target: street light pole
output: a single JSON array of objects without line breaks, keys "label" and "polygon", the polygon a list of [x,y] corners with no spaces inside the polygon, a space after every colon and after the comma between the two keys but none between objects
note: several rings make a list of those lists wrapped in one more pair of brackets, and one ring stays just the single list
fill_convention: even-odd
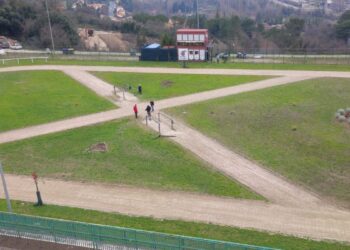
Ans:
[{"label": "street light pole", "polygon": [[51,22],[49,11],[48,4],[47,0],[45,0],[46,12],[47,12],[49,27],[51,39],[52,47],[53,54],[55,54],[55,48],[53,36]]},{"label": "street light pole", "polygon": [[196,0],[196,9],[197,23],[197,29],[199,29],[199,19],[198,6],[198,0]]},{"label": "street light pole", "polygon": [[7,188],[7,187],[3,171],[3,168],[1,162],[0,163],[0,173],[3,185],[3,187],[6,199],[7,204],[8,212],[12,213],[12,209],[10,200],[9,195]]}]

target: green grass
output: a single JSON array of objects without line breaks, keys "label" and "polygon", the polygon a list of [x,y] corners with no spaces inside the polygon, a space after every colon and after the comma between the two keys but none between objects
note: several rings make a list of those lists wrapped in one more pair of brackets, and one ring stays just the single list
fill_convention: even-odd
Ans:
[{"label": "green grass", "polygon": [[60,72],[52,71],[29,71],[27,72],[18,72],[0,73],[0,112],[1,116],[0,123],[0,132],[32,125],[40,124],[71,117],[88,114],[115,108],[113,104],[96,95],[91,91]]},{"label": "green grass", "polygon": [[[176,190],[206,193],[216,195],[253,199],[263,199],[225,176],[211,169],[208,165],[194,157],[179,146],[163,138],[159,139],[156,134],[150,131],[146,131],[133,119],[125,119],[119,121],[88,127],[82,128],[12,143],[0,145],[0,158],[7,173],[30,175],[33,171],[42,176],[73,180],[114,183],[169,190]],[[100,142],[106,142],[110,151],[104,153],[98,152],[91,153],[86,151],[90,146]]]},{"label": "green grass", "polygon": [[325,78],[305,81],[295,84],[246,93],[206,102],[172,109],[171,112],[206,134],[218,140],[234,150],[240,152],[248,157],[302,185],[306,186],[332,200],[336,200],[346,206],[350,207],[350,173],[349,169],[350,161],[350,126],[336,122],[334,116],[336,109],[350,107],[350,79]]},{"label": "green grass", "polygon": [[[108,213],[82,209],[65,207],[60,206],[46,205],[42,207],[34,207],[32,204],[18,201],[12,201],[13,210],[17,213],[38,216],[48,217],[92,223],[140,229],[144,230],[160,232],[213,239],[262,246],[271,247],[288,250],[288,249],[309,250],[327,250],[332,249],[343,250],[350,249],[349,245],[334,242],[316,241],[294,237],[251,230],[242,229],[231,227],[200,223],[190,222],[185,222],[177,220],[158,220],[147,217],[132,217],[115,213]],[[6,211],[6,204],[4,200],[0,200],[0,211]]]},{"label": "green grass", "polygon": [[265,76],[234,76],[220,75],[221,76],[210,75],[174,74],[154,74],[132,73],[126,73],[96,72],[95,75],[112,84],[114,84],[120,87],[128,88],[128,85],[132,87],[131,92],[137,96],[137,85],[142,84],[143,90],[143,95],[138,95],[139,99],[148,100],[152,99],[157,100],[176,96],[180,96],[197,92],[212,90],[218,88],[222,88],[254,81],[262,80],[270,78]]},{"label": "green grass", "polygon": [[[212,68],[235,69],[259,69],[290,70],[300,70],[323,71],[350,71],[350,68],[348,64],[307,64],[285,63],[286,64],[278,63],[246,63],[242,62],[228,63],[213,63],[205,62],[201,63],[198,62],[194,63],[188,63],[188,68]],[[113,66],[142,67],[170,67],[181,68],[182,64],[178,62],[150,62],[128,61],[114,61],[92,60],[88,59],[84,60],[58,59],[50,59],[47,63],[43,60],[33,62],[29,61],[21,61],[19,65],[18,65],[16,61],[7,62],[5,65],[0,64],[0,67],[24,66],[25,65],[41,65],[45,64],[54,65],[74,65],[97,66]]]}]

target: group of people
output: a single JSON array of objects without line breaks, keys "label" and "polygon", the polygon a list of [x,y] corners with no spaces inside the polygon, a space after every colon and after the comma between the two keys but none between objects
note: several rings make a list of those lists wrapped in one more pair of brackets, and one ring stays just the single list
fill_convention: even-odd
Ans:
[{"label": "group of people", "polygon": [[[153,100],[151,102],[150,100],[149,106],[148,104],[145,110],[147,113],[147,118],[151,119],[151,113],[154,112],[154,106],[155,104]],[[133,109],[135,116],[136,120],[138,117],[138,108],[136,103],[133,107]]]},{"label": "group of people", "polygon": [[[149,104],[149,106],[148,104],[145,110],[147,113],[147,118],[150,119],[151,119],[151,113],[154,112],[154,106],[155,104],[153,100],[151,100]],[[136,103],[133,107],[133,111],[135,115],[136,120],[138,117],[138,108]],[[138,94],[142,95],[142,86],[140,83],[137,88],[137,90]],[[129,91],[131,87],[129,85]]]}]

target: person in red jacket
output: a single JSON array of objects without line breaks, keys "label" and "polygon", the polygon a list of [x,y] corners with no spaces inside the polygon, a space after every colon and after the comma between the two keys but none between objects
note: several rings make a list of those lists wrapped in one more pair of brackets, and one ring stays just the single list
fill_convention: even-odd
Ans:
[{"label": "person in red jacket", "polygon": [[133,109],[135,116],[136,120],[138,117],[138,109],[136,103],[133,107]]}]

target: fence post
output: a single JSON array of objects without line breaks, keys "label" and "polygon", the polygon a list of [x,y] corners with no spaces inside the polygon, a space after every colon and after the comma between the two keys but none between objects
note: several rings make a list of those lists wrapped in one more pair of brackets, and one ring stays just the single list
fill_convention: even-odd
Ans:
[{"label": "fence post", "polygon": [[10,200],[9,195],[7,188],[7,186],[3,171],[3,168],[1,162],[0,163],[0,173],[3,185],[3,187],[6,199],[7,204],[8,212],[12,213],[12,208]]},{"label": "fence post", "polygon": [[57,239],[54,225],[54,223],[52,220],[51,225],[51,231],[54,238],[54,242],[57,243]]},{"label": "fence post", "polygon": [[158,114],[158,126],[159,134],[159,138],[161,135],[161,126],[160,122],[161,124],[160,117],[160,111]]}]

